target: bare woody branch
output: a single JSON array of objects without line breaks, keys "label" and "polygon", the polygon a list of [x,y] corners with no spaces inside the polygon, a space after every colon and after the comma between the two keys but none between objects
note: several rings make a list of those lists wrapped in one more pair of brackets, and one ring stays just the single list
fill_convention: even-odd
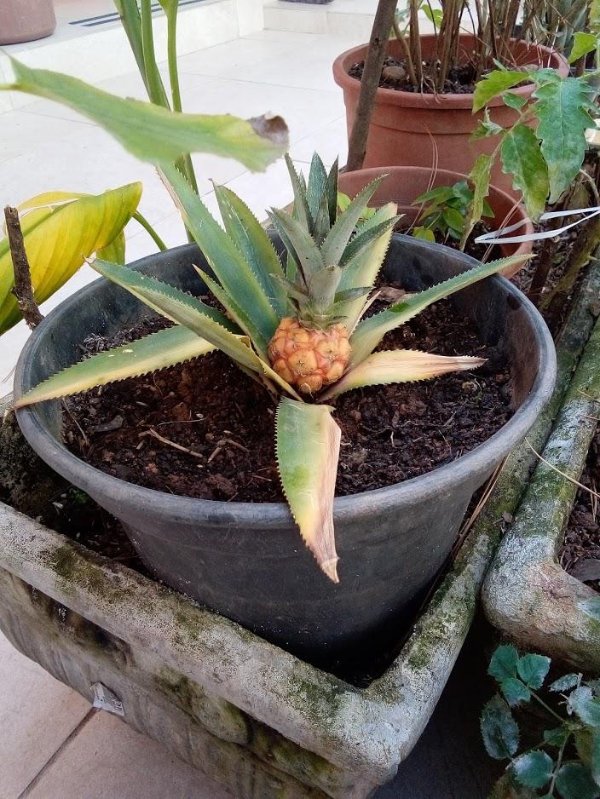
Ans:
[{"label": "bare woody branch", "polygon": [[35,300],[31,279],[30,267],[26,252],[17,209],[7,205],[4,210],[8,239],[14,271],[15,285],[12,291],[16,298],[20,311],[28,326],[33,329],[42,321],[43,317]]}]

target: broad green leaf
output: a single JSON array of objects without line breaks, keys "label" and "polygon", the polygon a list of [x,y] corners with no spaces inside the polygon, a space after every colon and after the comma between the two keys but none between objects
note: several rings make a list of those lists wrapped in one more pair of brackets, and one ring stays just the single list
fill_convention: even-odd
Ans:
[{"label": "broad green leaf", "polygon": [[292,513],[300,529],[302,537],[323,571],[334,582],[338,583],[337,566],[338,558],[335,547],[333,521],[333,505],[341,436],[341,431],[332,417],[333,407],[321,404],[310,404],[283,398],[278,406],[276,424],[276,454],[282,486]]},{"label": "broad green leaf", "polygon": [[598,38],[596,34],[583,31],[576,31],[573,36],[572,48],[569,57],[569,63],[572,64],[574,63],[584,56],[596,50],[598,46]]},{"label": "broad green leaf", "polygon": [[503,679],[500,683],[500,687],[501,691],[509,705],[513,707],[523,702],[528,702],[531,698],[531,693],[521,680],[511,677]]},{"label": "broad green leaf", "polygon": [[398,350],[378,352],[371,355],[354,368],[349,371],[323,394],[322,398],[328,400],[348,391],[366,386],[418,381],[430,379],[450,372],[473,369],[485,363],[484,359],[467,356],[442,356],[425,352],[398,349]]},{"label": "broad green leaf", "polygon": [[385,176],[381,176],[370,183],[355,196],[344,213],[338,216],[322,246],[322,257],[326,266],[339,264],[357,224],[369,202]]},{"label": "broad green leaf", "polygon": [[14,404],[17,409],[38,402],[82,392],[94,387],[153,372],[207,354],[216,348],[184,326],[175,326],[152,334],[138,340],[92,356],[55,374],[32,389]]},{"label": "broad green leaf", "polygon": [[537,220],[544,211],[549,190],[548,168],[535,133],[531,129],[522,123],[518,123],[505,134],[501,147],[501,154],[504,173],[512,175],[513,181],[513,188],[522,192],[525,205],[531,218]]},{"label": "broad green leaf", "polygon": [[[40,304],[48,298],[72,276],[88,257],[107,246],[117,238],[133,214],[140,200],[142,187],[138,182],[98,195],[83,196],[78,199],[54,205],[50,203],[29,209],[23,225],[25,247],[30,265],[32,283],[36,300]],[[8,240],[4,239],[0,243],[0,333],[4,332],[18,322],[21,317],[16,299],[11,292],[14,285],[14,275]]]},{"label": "broad green leaf", "polygon": [[284,271],[278,255],[265,229],[240,197],[224,186],[215,186],[215,191],[226,232],[241,252],[256,276],[265,294],[270,300],[278,316],[285,316],[289,309],[285,293],[281,285],[275,277],[284,278]]},{"label": "broad green leaf", "polygon": [[555,692],[562,692],[569,691],[577,685],[581,677],[581,674],[569,673],[561,677],[554,681],[548,686],[548,690]]},{"label": "broad green leaf", "polygon": [[[536,100],[534,108],[538,120],[537,135],[541,142],[541,152],[547,165],[550,195],[549,202],[553,203],[557,201],[565,189],[569,187],[581,168],[587,146],[584,132],[595,125],[591,113],[594,108],[592,101],[590,86],[579,78],[564,78],[550,81],[537,88],[533,95]],[[531,169],[536,167],[532,164]]]},{"label": "broad green leaf", "polygon": [[558,771],[556,782],[556,787],[562,799],[597,799],[600,795],[600,789],[595,784],[589,771],[582,763],[570,762],[564,764]]},{"label": "broad green leaf", "polygon": [[505,105],[517,111],[519,111],[524,108],[528,101],[528,97],[511,92],[505,92],[502,99]]},{"label": "broad green leaf", "polygon": [[473,111],[474,113],[482,109],[489,101],[503,92],[527,80],[530,80],[530,73],[522,70],[494,70],[486,75],[483,79],[478,82],[475,89],[473,100]]},{"label": "broad green leaf", "polygon": [[527,686],[529,688],[535,690],[541,688],[550,668],[551,661],[548,657],[537,654],[527,654],[519,658],[517,665],[517,671],[519,676]]},{"label": "broad green leaf", "polygon": [[212,216],[204,204],[175,166],[165,165],[161,170],[176,203],[180,209],[187,227],[215,274],[220,284],[238,306],[245,308],[253,323],[254,328],[260,332],[261,337],[258,343],[261,349],[265,350],[279,322],[279,318],[259,279],[246,259],[243,253]]},{"label": "broad green leaf", "polygon": [[563,745],[570,735],[570,732],[567,727],[563,725],[543,732],[543,739],[546,744],[559,748]]},{"label": "broad green leaf", "polygon": [[507,704],[500,696],[496,695],[486,703],[482,711],[480,723],[483,740],[486,750],[491,757],[499,760],[513,757],[517,750],[519,741],[519,731],[516,723]]},{"label": "broad green leaf", "polygon": [[75,78],[52,71],[31,68],[10,57],[15,77],[12,83],[0,84],[0,90],[20,91],[49,99],[68,106],[105,128],[131,153],[141,159],[155,164],[170,163],[191,152],[204,152],[235,159],[251,170],[263,170],[286,151],[288,142],[286,125],[280,117],[245,120],[229,115],[205,115],[176,113],[150,103],[114,96]]},{"label": "broad green leaf", "polygon": [[518,782],[527,787],[534,788],[543,788],[550,780],[553,772],[554,762],[546,752],[535,750],[521,755],[514,760],[512,764],[512,771]]},{"label": "broad green leaf", "polygon": [[457,275],[428,289],[404,298],[387,309],[361,321],[357,326],[350,340],[352,351],[350,365],[354,367],[371,354],[387,332],[395,329],[435,302],[445,298],[470,285],[504,270],[525,263],[531,256],[512,256],[506,258],[480,265]]},{"label": "broad green leaf", "polygon": [[469,179],[473,186],[473,193],[471,202],[470,202],[468,215],[464,225],[461,243],[462,250],[474,227],[481,219],[484,214],[485,199],[489,192],[491,170],[494,158],[490,155],[484,154],[480,154],[477,158],[469,174]]},{"label": "broad green leaf", "polygon": [[595,728],[600,728],[600,699],[594,696],[590,687],[584,685],[571,692],[568,699],[569,708],[583,721],[587,724]]},{"label": "broad green leaf", "polygon": [[415,238],[433,243],[436,242],[435,235],[431,229],[423,226],[417,226],[412,229],[411,233]]},{"label": "broad green leaf", "polygon": [[514,646],[510,645],[502,645],[497,647],[492,656],[488,669],[488,674],[500,682],[508,677],[517,677],[517,665],[519,658],[518,652]]}]

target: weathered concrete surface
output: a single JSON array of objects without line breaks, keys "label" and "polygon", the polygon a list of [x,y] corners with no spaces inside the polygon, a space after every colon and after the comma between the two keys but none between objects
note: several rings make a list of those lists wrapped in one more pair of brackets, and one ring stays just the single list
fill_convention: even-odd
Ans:
[{"label": "weathered concrete surface", "polygon": [[[579,480],[596,426],[599,404],[594,398],[600,398],[600,322],[596,322],[573,378],[551,436],[542,454],[548,465],[540,460],[515,520],[499,548],[485,583],[483,593],[484,608],[490,621],[523,647],[542,651],[580,669],[598,672],[600,668],[600,624],[581,611],[581,603],[597,595],[594,591],[566,573],[557,562],[557,555],[577,490],[574,480]],[[570,339],[581,338],[594,323],[594,317],[598,314],[597,301],[600,280],[596,277],[588,281],[580,308],[579,327],[571,324]],[[563,363],[562,376],[570,374]],[[556,468],[567,475],[570,480],[558,473]]]}]

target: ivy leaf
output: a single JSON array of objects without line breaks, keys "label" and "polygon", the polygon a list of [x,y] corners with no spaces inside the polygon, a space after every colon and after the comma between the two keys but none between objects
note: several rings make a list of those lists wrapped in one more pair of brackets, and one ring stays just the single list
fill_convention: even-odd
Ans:
[{"label": "ivy leaf", "polygon": [[541,688],[550,668],[550,658],[537,654],[529,654],[520,658],[517,665],[517,671],[520,677],[528,688],[535,690]]},{"label": "ivy leaf", "polygon": [[592,89],[579,78],[565,78],[565,79],[548,81],[536,89],[533,95],[536,99],[534,110],[538,120],[537,135],[541,142],[541,151],[547,165],[550,190],[549,203],[556,202],[565,189],[570,186],[582,165],[586,148],[585,130],[595,125],[590,112],[593,108],[591,97]]},{"label": "ivy leaf", "polygon": [[582,764],[575,762],[567,762],[559,769],[556,781],[556,787],[562,799],[596,799],[600,794],[600,790],[596,785],[588,769]]},{"label": "ivy leaf", "polygon": [[513,179],[513,188],[522,192],[525,205],[529,215],[535,221],[544,211],[549,189],[548,169],[537,139],[533,131],[521,123],[519,123],[506,133],[501,146],[501,154],[504,173],[512,175]]},{"label": "ivy leaf", "polygon": [[570,54],[568,59],[570,64],[574,63],[584,56],[594,51],[598,45],[598,41],[597,36],[593,33],[578,31],[573,34],[573,42]]},{"label": "ivy leaf", "polygon": [[517,676],[517,665],[519,658],[518,653],[515,647],[511,645],[501,645],[495,651],[490,661],[487,673],[501,683],[506,678]]},{"label": "ivy leaf", "polygon": [[517,111],[519,111],[525,106],[528,101],[526,97],[517,94],[512,92],[505,92],[502,99],[505,105]]},{"label": "ivy leaf", "polygon": [[485,704],[482,712],[480,722],[482,737],[486,750],[491,757],[499,760],[512,757],[518,749],[519,735],[518,726],[512,716],[509,705],[497,694]]},{"label": "ivy leaf", "polygon": [[473,111],[474,113],[480,110],[492,99],[507,90],[530,78],[529,72],[521,70],[494,70],[486,75],[476,86],[473,101]]},{"label": "ivy leaf", "polygon": [[580,674],[570,673],[557,679],[548,686],[548,690],[555,692],[562,692],[570,690],[576,686],[581,676]]},{"label": "ivy leaf", "polygon": [[524,754],[515,759],[512,764],[512,770],[517,781],[526,787],[535,788],[542,788],[548,783],[552,775],[554,763],[551,757],[546,753],[542,751],[536,750]]},{"label": "ivy leaf", "polygon": [[521,680],[514,678],[507,678],[501,682],[500,687],[505,698],[512,708],[522,702],[528,702],[531,698],[531,693]]},{"label": "ivy leaf", "polygon": [[569,709],[577,715],[582,721],[591,726],[596,728],[600,728],[600,699],[593,696],[592,691],[588,686],[583,686],[573,691],[570,695],[568,703]]}]

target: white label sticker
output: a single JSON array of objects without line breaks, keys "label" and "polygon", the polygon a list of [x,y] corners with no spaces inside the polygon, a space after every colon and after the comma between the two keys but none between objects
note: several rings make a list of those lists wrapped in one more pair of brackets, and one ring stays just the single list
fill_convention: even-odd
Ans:
[{"label": "white label sticker", "polygon": [[125,716],[123,704],[119,698],[103,684],[99,682],[92,685],[93,697],[93,707],[109,712],[122,717]]}]

